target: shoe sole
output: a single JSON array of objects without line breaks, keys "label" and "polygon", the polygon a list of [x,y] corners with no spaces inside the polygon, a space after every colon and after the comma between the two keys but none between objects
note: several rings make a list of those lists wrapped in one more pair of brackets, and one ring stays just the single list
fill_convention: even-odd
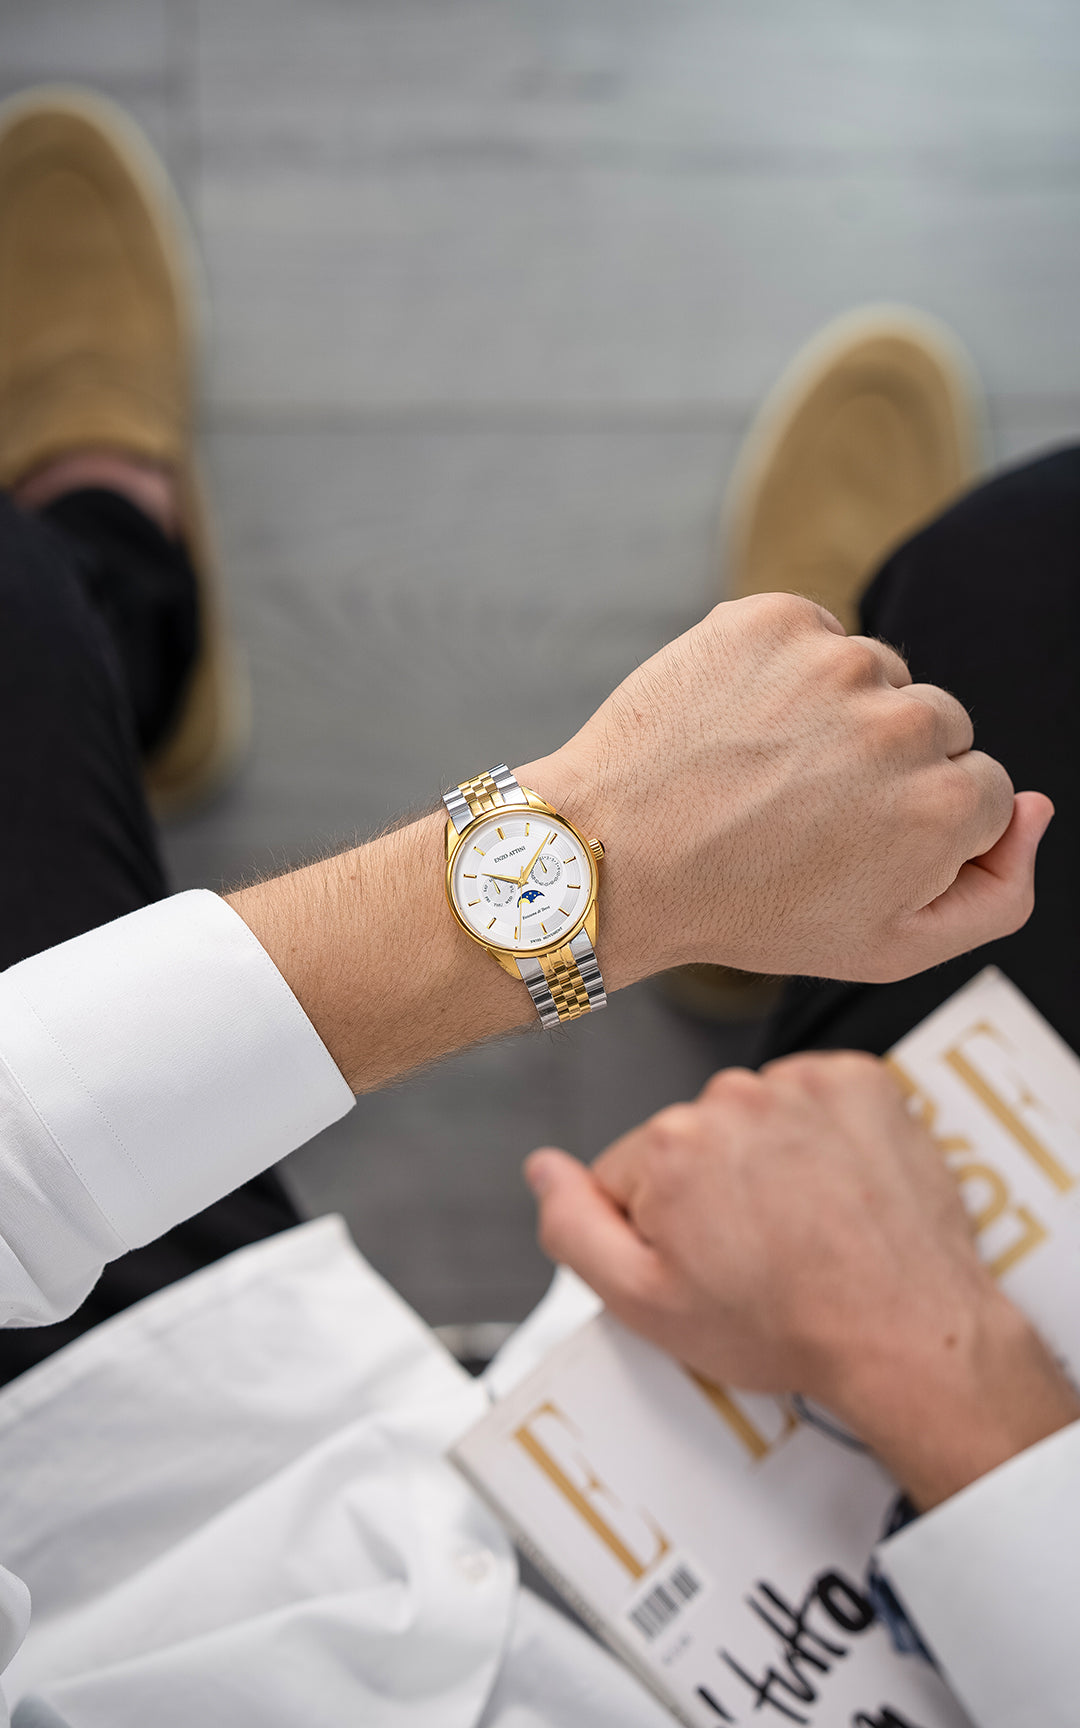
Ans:
[{"label": "shoe sole", "polygon": [[947,325],[929,314],[903,304],[876,303],[841,314],[805,343],[765,398],[745,438],[726,489],[721,519],[719,559],[726,581],[725,598],[738,598],[745,592],[730,578],[743,564],[764,483],[791,426],[807,399],[853,348],[870,341],[892,337],[906,338],[932,355],[945,385],[961,447],[961,485],[970,483],[984,467],[988,436],[981,386],[971,357]]}]

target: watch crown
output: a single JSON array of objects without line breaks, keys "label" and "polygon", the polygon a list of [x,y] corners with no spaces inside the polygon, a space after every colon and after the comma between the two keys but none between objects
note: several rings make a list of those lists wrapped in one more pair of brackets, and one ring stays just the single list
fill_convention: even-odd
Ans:
[{"label": "watch crown", "polygon": [[588,841],[589,848],[597,862],[601,861],[605,855],[605,847],[603,842],[599,839],[594,837]]}]

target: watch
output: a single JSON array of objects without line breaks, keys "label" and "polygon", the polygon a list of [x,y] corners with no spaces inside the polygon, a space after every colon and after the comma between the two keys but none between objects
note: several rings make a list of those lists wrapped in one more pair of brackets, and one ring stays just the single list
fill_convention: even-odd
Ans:
[{"label": "watch", "polygon": [[605,850],[600,839],[589,839],[536,793],[520,785],[504,763],[446,792],[446,895],[450,909],[460,926],[508,973],[524,980],[543,1026],[549,1028],[605,1007],[607,998],[595,952],[599,866]]}]

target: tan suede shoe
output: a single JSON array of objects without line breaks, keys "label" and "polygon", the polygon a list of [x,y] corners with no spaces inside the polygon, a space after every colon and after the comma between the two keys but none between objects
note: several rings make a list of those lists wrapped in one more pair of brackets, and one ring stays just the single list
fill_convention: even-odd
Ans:
[{"label": "tan suede shoe", "polygon": [[727,598],[772,591],[796,592],[815,599],[835,613],[849,632],[856,630],[860,594],[887,553],[971,485],[979,466],[981,416],[977,381],[966,353],[943,324],[905,307],[872,306],[843,315],[818,334],[796,357],[764,403],[746,440],[731,482],[725,512]]},{"label": "tan suede shoe", "polygon": [[174,730],[146,769],[148,787],[160,810],[179,809],[214,790],[234,765],[247,735],[247,688],[226,634],[207,517],[192,446],[193,392],[197,274],[183,216],[163,168],[146,138],[116,106],[87,91],[46,88],[31,91],[0,105],[0,485],[9,487],[57,455],[81,449],[111,448],[172,468],[179,479],[182,530],[200,581],[202,644],[192,680]]}]

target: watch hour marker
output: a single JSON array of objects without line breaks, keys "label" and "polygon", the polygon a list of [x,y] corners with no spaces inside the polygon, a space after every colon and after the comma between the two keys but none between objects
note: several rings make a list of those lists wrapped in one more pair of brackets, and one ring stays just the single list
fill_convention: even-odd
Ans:
[{"label": "watch hour marker", "polygon": [[463,873],[463,879],[476,879],[476,873]]},{"label": "watch hour marker", "polygon": [[469,907],[474,906],[480,903],[479,899],[472,901],[467,903]]},{"label": "watch hour marker", "polygon": [[547,932],[546,927],[542,921],[540,927],[542,931],[546,936]]},{"label": "watch hour marker", "polygon": [[528,836],[530,828],[530,824],[526,821],[525,831],[525,835]]},{"label": "watch hour marker", "polygon": [[489,922],[488,929],[492,928],[496,921],[495,917],[493,916],[492,920]]},{"label": "watch hour marker", "polygon": [[496,831],[500,840],[505,840],[505,836],[503,831],[500,826]]},{"label": "watch hour marker", "polygon": [[473,850],[477,852],[482,856],[486,855],[484,850],[474,845]]},{"label": "watch hour marker", "polygon": [[569,883],[565,884],[567,889],[579,889],[581,885],[578,883]]},{"label": "watch hour marker", "polygon": [[575,861],[573,854],[571,857],[565,858],[561,861],[565,864],[568,864]]}]

